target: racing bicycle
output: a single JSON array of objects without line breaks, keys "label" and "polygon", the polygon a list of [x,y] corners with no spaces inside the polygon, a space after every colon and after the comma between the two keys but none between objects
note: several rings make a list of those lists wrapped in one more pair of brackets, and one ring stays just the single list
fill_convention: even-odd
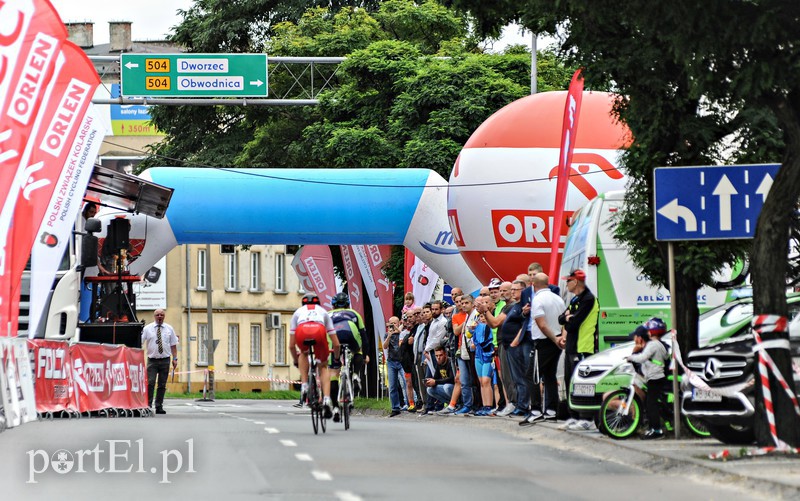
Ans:
[{"label": "racing bicycle", "polygon": [[341,411],[345,430],[348,430],[350,426],[350,415],[353,405],[353,393],[352,378],[350,372],[350,350],[346,344],[342,346],[342,364],[339,376],[339,390],[337,398]]},{"label": "racing bicycle", "polygon": [[303,342],[308,348],[308,359],[309,363],[308,374],[307,401],[311,412],[312,426],[315,434],[318,434],[320,427],[325,434],[326,430],[326,419],[323,407],[323,397],[322,388],[320,383],[318,363],[315,358],[314,349],[315,340],[308,339]]}]

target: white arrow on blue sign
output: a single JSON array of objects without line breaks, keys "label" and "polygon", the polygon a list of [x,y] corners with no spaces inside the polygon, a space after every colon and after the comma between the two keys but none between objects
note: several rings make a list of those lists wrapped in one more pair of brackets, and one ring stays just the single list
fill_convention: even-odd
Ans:
[{"label": "white arrow on blue sign", "polygon": [[779,164],[757,164],[752,165],[682,167],[664,167],[654,169],[655,211],[656,240],[689,240],[744,239],[753,237],[758,216],[780,166]]}]

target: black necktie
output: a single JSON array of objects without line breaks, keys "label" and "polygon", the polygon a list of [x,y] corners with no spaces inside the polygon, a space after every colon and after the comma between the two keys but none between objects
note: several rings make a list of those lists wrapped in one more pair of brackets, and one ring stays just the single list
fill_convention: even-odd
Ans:
[{"label": "black necktie", "polygon": [[164,354],[163,347],[161,333],[161,324],[159,324],[158,323],[156,332],[157,336],[157,341],[158,351],[160,354]]}]

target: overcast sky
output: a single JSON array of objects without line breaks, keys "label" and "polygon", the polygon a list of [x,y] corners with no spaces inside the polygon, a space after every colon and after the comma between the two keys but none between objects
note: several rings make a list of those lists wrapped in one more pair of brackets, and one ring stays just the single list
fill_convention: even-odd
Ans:
[{"label": "overcast sky", "polygon": [[[125,2],[110,0],[49,0],[61,17],[62,22],[90,21],[94,23],[94,41],[95,45],[109,43],[108,21],[132,21],[132,37],[134,41],[149,40],[163,40],[173,26],[179,23],[178,9],[188,10],[193,5],[193,0],[133,0]],[[507,27],[501,41],[495,44],[494,50],[500,50],[508,44],[519,44],[530,45],[530,34],[520,35],[518,27]],[[544,48],[544,43],[540,40],[538,49]]]}]

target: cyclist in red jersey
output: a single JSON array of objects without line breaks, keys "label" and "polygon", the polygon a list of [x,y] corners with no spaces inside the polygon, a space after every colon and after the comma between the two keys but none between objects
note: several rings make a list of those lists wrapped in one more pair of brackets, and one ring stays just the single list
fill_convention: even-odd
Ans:
[{"label": "cyclist in red jersey", "polygon": [[304,397],[307,391],[308,377],[308,347],[304,342],[308,340],[315,340],[314,353],[316,361],[320,363],[320,375],[323,397],[323,409],[326,418],[332,418],[332,404],[330,396],[330,374],[328,368],[328,360],[330,352],[328,339],[334,355],[333,361],[339,362],[340,354],[340,346],[333,323],[327,311],[320,305],[320,301],[316,294],[308,293],[302,298],[302,306],[295,311],[291,320],[290,327],[289,350],[294,362],[294,366],[299,368],[302,382],[301,390]]}]

